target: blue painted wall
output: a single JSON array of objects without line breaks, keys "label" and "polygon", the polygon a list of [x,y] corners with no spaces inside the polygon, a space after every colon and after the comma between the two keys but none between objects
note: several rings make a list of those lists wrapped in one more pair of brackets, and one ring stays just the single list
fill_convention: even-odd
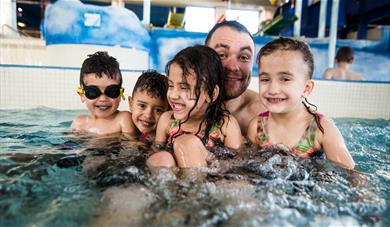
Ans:
[{"label": "blue painted wall", "polygon": [[148,50],[151,44],[150,36],[147,31],[142,25],[137,16],[131,11],[123,8],[119,8],[108,6],[99,6],[84,4],[77,0],[59,0],[53,4],[48,5],[45,12],[45,16],[43,24],[43,35],[47,45],[56,44],[88,44],[107,45],[112,46],[119,45],[123,47],[134,48]]},{"label": "blue painted wall", "polygon": [[[185,47],[197,44],[203,44],[206,34],[200,33],[188,32],[180,30],[154,29],[148,32],[142,25],[136,15],[131,11],[126,9],[107,6],[106,7],[83,4],[77,0],[58,0],[57,2],[48,6],[46,10],[44,24],[44,37],[48,45],[55,44],[74,44],[117,45],[127,48],[135,48],[149,51],[150,55],[150,68],[160,71],[164,71],[166,63],[179,51]],[[390,29],[386,29],[383,34],[383,39],[379,41],[355,40],[337,40],[337,47],[347,45],[353,47],[356,53],[355,62],[352,66],[352,69],[363,74],[366,80],[381,81],[390,81]],[[326,40],[319,40],[314,38],[306,39],[312,48],[314,54],[315,62],[314,78],[321,78],[322,74],[327,67],[327,51],[328,45]],[[85,13],[100,15],[100,26],[86,26]],[[267,42],[275,37],[255,37],[256,52]],[[258,70],[256,65],[254,65],[253,75],[256,76]],[[87,22],[93,24],[94,20]]]}]

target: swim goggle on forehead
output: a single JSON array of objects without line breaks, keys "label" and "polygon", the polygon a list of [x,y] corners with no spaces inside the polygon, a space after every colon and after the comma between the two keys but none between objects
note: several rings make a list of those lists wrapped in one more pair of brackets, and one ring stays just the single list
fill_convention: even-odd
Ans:
[{"label": "swim goggle on forehead", "polygon": [[119,97],[119,96],[124,100],[125,100],[124,93],[124,88],[121,87],[121,85],[113,85],[107,86],[103,92],[96,86],[89,86],[83,85],[83,88],[79,87],[77,88],[76,92],[79,94],[84,94],[87,98],[91,100],[95,99],[99,97],[103,94],[110,98],[114,99]]}]

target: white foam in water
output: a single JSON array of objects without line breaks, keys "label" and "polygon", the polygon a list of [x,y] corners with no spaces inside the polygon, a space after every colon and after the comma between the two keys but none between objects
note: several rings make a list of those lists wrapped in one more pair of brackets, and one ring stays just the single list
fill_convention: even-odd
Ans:
[{"label": "white foam in water", "polygon": [[387,180],[390,180],[390,172],[382,169],[378,169],[376,172],[376,174],[382,177]]},{"label": "white foam in water", "polygon": [[313,221],[309,223],[309,226],[361,226],[357,220],[352,217],[348,216],[342,216],[334,218],[335,217],[317,216],[316,216]]}]

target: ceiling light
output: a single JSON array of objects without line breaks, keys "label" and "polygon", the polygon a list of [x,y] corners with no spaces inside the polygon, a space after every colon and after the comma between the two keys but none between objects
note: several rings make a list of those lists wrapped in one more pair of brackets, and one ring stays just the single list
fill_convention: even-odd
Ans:
[{"label": "ceiling light", "polygon": [[17,25],[22,28],[26,27],[26,24],[22,22],[17,22]]}]

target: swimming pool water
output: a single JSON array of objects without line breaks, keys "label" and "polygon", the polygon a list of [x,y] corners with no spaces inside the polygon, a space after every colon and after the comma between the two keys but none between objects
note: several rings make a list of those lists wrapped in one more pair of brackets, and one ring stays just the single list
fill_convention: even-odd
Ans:
[{"label": "swimming pool water", "polygon": [[28,110],[0,110],[0,226],[24,226],[28,225],[49,226],[117,225],[121,224],[149,226],[165,225],[174,226],[191,225],[214,226],[219,225],[242,226],[284,226],[373,225],[390,226],[390,213],[388,208],[390,179],[389,151],[390,143],[390,121],[379,119],[375,120],[342,118],[335,120],[361,173],[345,171],[321,159],[315,160],[298,160],[279,151],[267,151],[261,154],[253,152],[238,158],[229,164],[223,162],[201,172],[193,170],[162,170],[152,173],[143,165],[149,149],[147,144],[128,141],[120,137],[97,138],[67,133],[72,119],[82,111],[70,111],[39,108]]}]

